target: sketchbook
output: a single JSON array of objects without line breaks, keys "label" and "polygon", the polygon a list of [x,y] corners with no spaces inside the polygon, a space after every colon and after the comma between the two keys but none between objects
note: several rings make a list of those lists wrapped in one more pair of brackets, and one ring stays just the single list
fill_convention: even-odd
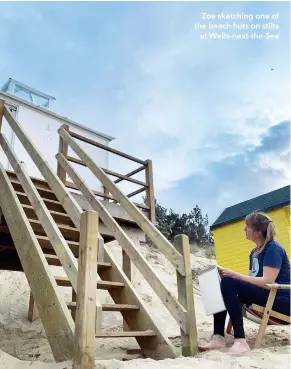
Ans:
[{"label": "sketchbook", "polygon": [[199,286],[203,302],[206,315],[212,315],[219,312],[226,310],[223,298],[220,287],[221,279],[218,270],[216,266],[212,266],[202,271],[198,277]]}]

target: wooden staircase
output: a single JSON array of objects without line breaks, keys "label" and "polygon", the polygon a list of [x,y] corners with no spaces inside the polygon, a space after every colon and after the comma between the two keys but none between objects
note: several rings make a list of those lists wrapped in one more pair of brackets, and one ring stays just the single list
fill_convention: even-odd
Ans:
[{"label": "wooden staircase", "polygon": [[[96,270],[100,279],[97,282],[96,290],[107,290],[115,303],[113,304],[103,304],[98,312],[120,312],[127,325],[134,330],[102,334],[102,317],[98,316],[96,338],[117,338],[132,337],[136,339],[145,355],[154,358],[175,357],[174,350],[169,340],[161,334],[151,318],[145,306],[128,279],[109,254],[107,247],[103,261],[97,261]],[[39,194],[44,201],[55,222],[77,260],[79,253],[79,246],[80,232],[75,226],[63,207],[47,183],[38,179],[31,179]],[[34,234],[40,245],[48,265],[57,266],[63,266],[55,251],[41,223],[38,219],[37,215],[15,173],[6,171],[7,176],[15,192],[34,233]],[[55,281],[59,287],[68,287],[72,288],[72,298],[75,294],[70,281],[68,277],[55,276]],[[72,313],[73,320],[75,320],[76,301],[66,303],[67,307]],[[2,218],[2,230],[9,234],[9,227],[4,217]],[[30,311],[29,316],[33,317],[32,320],[39,316]],[[11,237],[10,249],[16,250]],[[162,341],[162,349],[160,353],[157,347]],[[36,307],[31,304],[30,309],[36,310]],[[19,270],[23,269],[19,261]],[[8,263],[6,269],[11,269]],[[34,301],[32,295],[30,300]]]},{"label": "wooden staircase", "polygon": [[[0,268],[24,271],[31,289],[30,314],[32,318],[35,303],[56,360],[60,361],[75,358],[76,368],[83,368],[82,363],[89,360],[91,364],[83,367],[93,368],[94,339],[103,338],[134,337],[145,355],[154,359],[173,358],[178,355],[172,344],[152,318],[150,310],[139,295],[131,282],[130,266],[133,262],[177,322],[181,328],[182,355],[194,355],[197,351],[197,339],[189,245],[188,238],[182,235],[177,237],[174,246],[162,235],[145,215],[127,196],[123,194],[103,170],[99,168],[77,143],[73,134],[63,127],[59,130],[60,138],[60,151],[57,156],[58,164],[58,176],[45,160],[7,108],[0,102],[0,129],[2,117],[5,117],[10,126],[44,177],[44,180],[29,177],[4,135],[0,134],[0,143],[15,172],[5,171],[0,163],[0,206],[2,211],[0,233],[0,244],[8,256],[0,262]],[[177,277],[178,299],[162,283],[151,266],[115,218],[110,213],[104,204],[86,184],[70,164],[67,157],[68,144],[82,160],[73,160],[87,166],[108,191],[107,197],[119,203],[140,228],[168,258],[176,269]],[[121,312],[126,330],[107,334],[102,332],[102,312]],[[73,180],[74,188],[78,189],[90,205],[93,210],[83,211],[66,186],[66,174]],[[107,242],[116,239],[122,248],[123,267],[114,258]],[[114,304],[100,304],[98,290],[107,290]],[[72,288],[72,301],[66,304],[58,286]],[[62,266],[67,277],[54,276],[50,266]]]}]

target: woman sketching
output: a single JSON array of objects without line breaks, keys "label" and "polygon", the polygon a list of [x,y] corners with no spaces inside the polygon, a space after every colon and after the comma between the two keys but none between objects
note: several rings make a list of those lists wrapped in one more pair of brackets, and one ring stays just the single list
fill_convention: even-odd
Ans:
[{"label": "woman sketching", "polygon": [[[199,346],[199,351],[204,351],[221,349],[226,347],[225,339],[224,335],[226,318],[228,313],[233,326],[235,342],[228,352],[232,356],[239,356],[248,352],[250,348],[245,338],[245,334],[243,324],[243,315],[242,306],[254,304],[265,306],[269,295],[269,290],[265,289],[263,285],[272,283],[285,284],[290,284],[290,263],[285,250],[275,239],[276,231],[275,225],[272,219],[264,213],[260,212],[254,212],[245,217],[246,225],[244,229],[248,240],[254,242],[255,246],[250,255],[249,275],[244,275],[228,269],[218,267],[221,277],[221,289],[226,309],[227,310],[214,315],[214,334],[212,340],[207,344],[203,346]],[[272,310],[290,316],[290,290],[286,289],[278,290],[273,306]]]}]

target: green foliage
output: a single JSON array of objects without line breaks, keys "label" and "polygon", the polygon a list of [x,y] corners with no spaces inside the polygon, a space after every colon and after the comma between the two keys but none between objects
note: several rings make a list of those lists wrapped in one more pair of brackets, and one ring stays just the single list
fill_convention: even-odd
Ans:
[{"label": "green foliage", "polygon": [[165,236],[168,240],[172,242],[175,236],[179,234],[184,234],[188,236],[190,243],[195,243],[199,245],[213,244],[212,234],[211,233],[208,226],[208,218],[207,214],[203,216],[202,212],[198,205],[197,205],[191,210],[189,214],[184,213],[181,215],[175,212],[171,209],[167,209],[158,204],[156,200],[155,204],[156,216],[156,226]]}]

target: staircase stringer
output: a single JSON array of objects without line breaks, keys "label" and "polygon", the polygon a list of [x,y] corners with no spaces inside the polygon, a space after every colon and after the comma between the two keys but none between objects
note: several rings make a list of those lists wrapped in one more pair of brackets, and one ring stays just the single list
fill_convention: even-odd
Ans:
[{"label": "staircase stringer", "polygon": [[29,200],[35,211],[37,216],[49,239],[55,251],[58,256],[65,271],[75,291],[77,290],[77,280],[78,266],[77,261],[55,221],[48,210],[42,198],[35,187],[31,179],[21,165],[20,161],[16,154],[7,141],[4,135],[0,133],[0,144],[15,172]]},{"label": "staircase stringer", "polygon": [[19,200],[9,179],[1,163],[0,164],[0,205],[18,254],[25,274],[32,292],[41,319],[54,356],[56,361],[64,361],[72,358],[74,350],[74,323],[65,302],[63,298],[58,292],[58,287],[38,242]]},{"label": "staircase stringer", "polygon": [[130,331],[144,331],[151,330],[156,332],[156,336],[152,337],[135,337],[142,350],[146,356],[156,360],[171,358],[176,358],[177,356],[175,348],[169,339],[163,334],[161,329],[154,321],[147,306],[143,301],[140,295],[136,291],[131,282],[127,277],[122,269],[109,251],[109,247],[104,244],[104,261],[111,263],[112,267],[105,270],[100,270],[98,273],[102,279],[108,280],[112,280],[123,283],[125,286],[122,291],[114,289],[108,291],[116,304],[130,304],[139,306],[139,311],[134,313],[130,311],[123,311],[121,312],[126,323]]},{"label": "staircase stringer", "polygon": [[99,213],[100,218],[107,228],[113,232],[115,238],[119,243],[122,248],[127,253],[131,260],[137,267],[146,280],[149,281],[150,285],[175,319],[185,332],[187,328],[187,318],[186,314],[187,312],[183,305],[179,302],[160,280],[151,266],[140,252],[132,241],[105,207],[84,182],[79,175],[69,164],[66,158],[61,154],[57,154],[57,159],[81,192],[92,208]]}]

